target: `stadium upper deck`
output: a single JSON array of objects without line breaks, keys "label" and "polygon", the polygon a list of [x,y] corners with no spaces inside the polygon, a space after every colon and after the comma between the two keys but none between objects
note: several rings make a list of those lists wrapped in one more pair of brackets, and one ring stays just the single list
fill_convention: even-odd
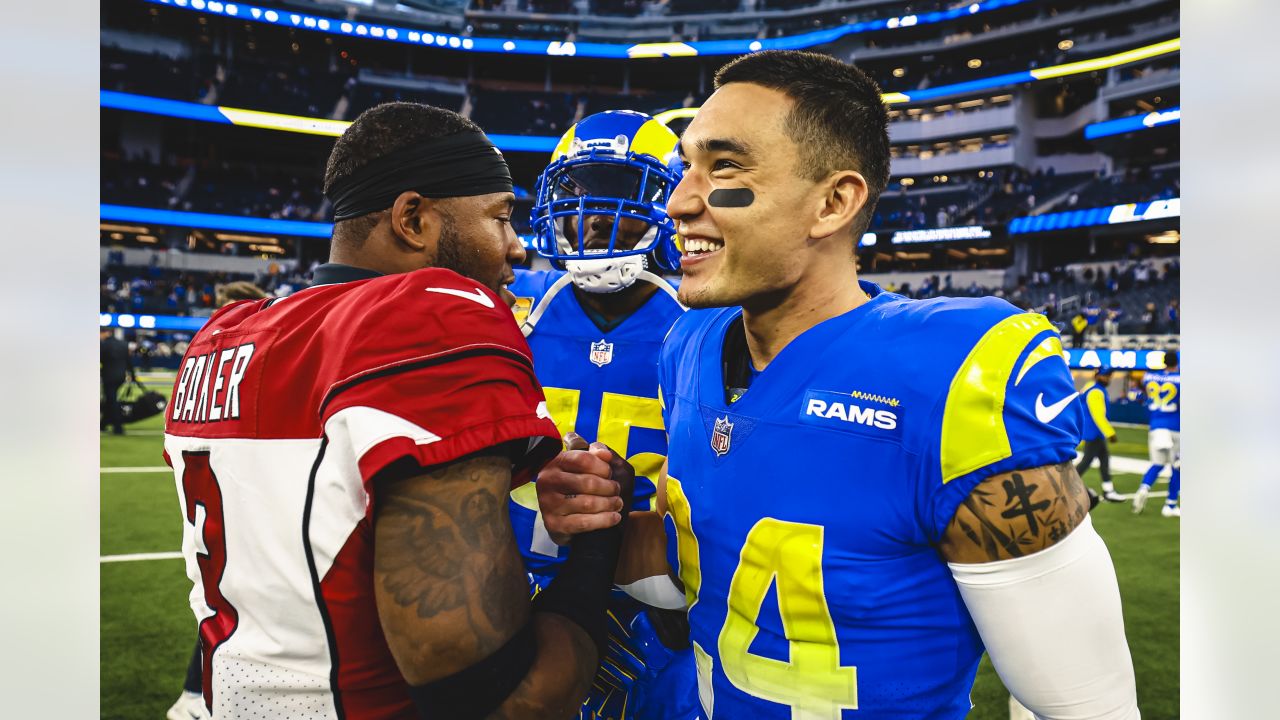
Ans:
[{"label": "stadium upper deck", "polygon": [[[103,202],[113,205],[316,223],[305,235],[323,237],[329,210],[319,191],[320,166],[331,135],[365,108],[393,99],[428,102],[465,113],[501,140],[519,187],[530,188],[555,138],[581,116],[618,106],[688,116],[706,96],[713,71],[730,58],[696,33],[706,5],[641,5],[641,18],[686,24],[667,39],[699,54],[666,45],[665,57],[588,58],[581,25],[598,5],[575,1],[561,14],[533,13],[565,30],[558,53],[535,59],[524,54],[531,4],[433,5],[422,11],[373,0],[368,3],[299,2],[251,5],[145,0],[128,0],[103,6],[102,88],[129,94],[103,94]],[[1013,221],[1022,233],[1067,231],[1108,247],[1176,228],[1176,209],[1139,207],[1116,215],[1131,221],[1113,224],[1111,206],[1177,199],[1178,5],[1166,0],[909,3],[867,0],[791,7],[749,2],[717,15],[724,26],[748,43],[809,43],[815,30],[830,31],[816,48],[855,62],[879,79],[891,104],[894,183],[881,200],[873,230],[881,235],[880,245],[863,247],[869,264],[886,268],[1009,267],[1021,274],[1037,270],[1041,261],[1019,255],[1005,225]],[[215,249],[221,245],[207,230],[155,229],[155,220],[104,207],[104,220],[146,232],[104,231],[104,242],[151,236],[149,245]],[[284,226],[241,224],[233,232],[250,234],[236,249],[280,247],[262,255],[304,258],[312,246]],[[477,20],[493,17],[515,21],[509,32],[524,58],[477,51],[481,41],[503,37]],[[1091,223],[1065,217],[1094,207]],[[277,128],[278,133],[230,126],[244,123]],[[981,231],[939,232],[955,226],[981,226]],[[779,29],[781,20],[807,23],[807,27]],[[231,124],[222,128],[190,122],[192,118]],[[1128,239],[1107,240],[1119,227]],[[155,104],[150,97],[184,101]],[[322,18],[341,19],[323,29]]]}]

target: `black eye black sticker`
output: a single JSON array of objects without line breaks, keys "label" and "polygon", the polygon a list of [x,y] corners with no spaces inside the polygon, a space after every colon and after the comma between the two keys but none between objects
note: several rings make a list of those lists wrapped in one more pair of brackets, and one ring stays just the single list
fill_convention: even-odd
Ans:
[{"label": "black eye black sticker", "polygon": [[708,195],[708,203],[714,207],[727,208],[740,208],[750,206],[754,201],[754,192],[747,188],[733,188],[731,189],[715,189]]}]

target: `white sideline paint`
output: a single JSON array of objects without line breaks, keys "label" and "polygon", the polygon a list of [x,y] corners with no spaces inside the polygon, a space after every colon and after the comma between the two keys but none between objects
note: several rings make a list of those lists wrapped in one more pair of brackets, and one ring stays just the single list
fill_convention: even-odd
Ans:
[{"label": "white sideline paint", "polygon": [[141,553],[103,556],[100,556],[100,563],[141,561],[152,560],[182,559],[182,552]]},{"label": "white sideline paint", "polygon": [[172,469],[167,466],[149,466],[141,467],[117,466],[115,467],[104,467],[100,468],[100,473],[104,474],[119,473],[171,473]]},{"label": "white sideline paint", "polygon": [[[1111,459],[1111,469],[1113,473],[1119,473],[1143,475],[1151,465],[1150,460],[1113,455]],[[1165,480],[1171,476],[1171,472],[1168,466],[1161,470],[1159,477]],[[1077,453],[1076,460],[1078,461],[1083,454]],[[1096,461],[1091,469],[1097,469]]]},{"label": "white sideline paint", "polygon": [[[1149,492],[1148,497],[1168,497],[1168,491],[1154,491]],[[1135,493],[1123,493],[1119,494],[1122,499],[1129,500],[1133,499],[1136,495],[1136,491]]]}]

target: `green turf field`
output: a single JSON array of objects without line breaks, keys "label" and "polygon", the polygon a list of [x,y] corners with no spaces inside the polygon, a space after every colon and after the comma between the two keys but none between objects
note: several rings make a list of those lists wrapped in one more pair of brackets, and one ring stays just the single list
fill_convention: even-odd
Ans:
[{"label": "green turf field", "polygon": [[[101,717],[125,720],[160,720],[180,691],[195,637],[195,624],[186,600],[190,587],[180,558],[101,563]],[[1153,497],[1142,516],[1132,516],[1129,504],[1102,504],[1093,512],[1094,525],[1107,542],[1117,569],[1124,605],[1126,627],[1136,671],[1139,699],[1144,720],[1164,720],[1178,717],[1179,620],[1178,554],[1179,520],[1160,517],[1161,499]],[[101,476],[101,556],[178,551],[182,529],[174,481],[168,472],[104,472]],[[101,436],[101,467],[143,468],[162,466],[162,420],[158,417],[128,427],[126,436]],[[973,690],[973,720],[1008,720],[1008,694],[985,659]],[[1116,454],[1146,458],[1145,428],[1119,428],[1120,442],[1112,448]],[[1139,483],[1138,475],[1116,475],[1117,490],[1131,493]],[[1086,483],[1098,489],[1097,468],[1085,474]],[[167,394],[169,382],[158,376],[152,382]]]}]

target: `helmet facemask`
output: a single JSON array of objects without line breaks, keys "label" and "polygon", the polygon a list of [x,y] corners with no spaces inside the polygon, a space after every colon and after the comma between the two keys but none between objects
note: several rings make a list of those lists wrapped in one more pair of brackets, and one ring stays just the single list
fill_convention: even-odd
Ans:
[{"label": "helmet facemask", "polygon": [[[666,216],[666,203],[679,178],[676,172],[651,156],[632,152],[618,153],[613,147],[584,149],[578,146],[576,154],[561,157],[543,172],[536,186],[532,222],[537,252],[566,266],[576,286],[587,292],[612,293],[627,288],[651,265],[674,270],[678,262],[673,222]],[[640,223],[645,228],[638,239],[630,241]]]}]

